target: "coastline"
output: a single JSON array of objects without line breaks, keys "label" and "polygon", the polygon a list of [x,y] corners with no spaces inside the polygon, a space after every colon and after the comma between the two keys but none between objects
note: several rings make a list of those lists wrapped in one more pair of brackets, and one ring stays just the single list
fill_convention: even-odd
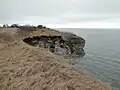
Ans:
[{"label": "coastline", "polygon": [[[89,75],[85,72],[82,70],[76,70],[72,65],[68,64],[68,61],[70,60],[65,59],[61,56],[56,55],[52,53],[47,49],[37,47],[33,47],[25,43],[20,40],[21,41],[16,41],[9,43],[3,42],[5,43],[0,43],[0,86],[1,90],[40,90],[38,89],[45,90],[90,90],[112,90],[111,86],[107,85],[107,84],[100,81],[98,81],[93,77]],[[40,30],[30,33],[29,37],[30,36],[39,35],[55,35],[59,33],[53,30],[47,29],[42,29],[44,30]],[[13,37],[12,37],[12,39],[17,39]],[[15,31],[14,29],[13,32]]]}]

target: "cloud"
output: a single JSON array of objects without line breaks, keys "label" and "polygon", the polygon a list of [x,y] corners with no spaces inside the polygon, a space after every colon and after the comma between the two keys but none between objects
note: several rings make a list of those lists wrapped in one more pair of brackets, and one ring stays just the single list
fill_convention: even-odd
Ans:
[{"label": "cloud", "polygon": [[[2,0],[0,4],[0,9],[1,13],[0,16],[0,23],[25,23],[44,24],[62,24],[66,25],[70,23],[76,24],[77,23],[91,23],[100,21],[101,23],[108,22],[112,22],[110,21],[105,21],[109,19],[120,18],[120,8],[119,3],[120,5],[120,0]],[[119,22],[120,21],[116,22],[119,23]],[[115,21],[114,23],[116,23]]]},{"label": "cloud", "polygon": [[94,21],[84,22],[74,23],[60,24],[51,24],[47,25],[48,27],[55,28],[120,28],[120,18],[117,18],[113,19],[102,20]]}]

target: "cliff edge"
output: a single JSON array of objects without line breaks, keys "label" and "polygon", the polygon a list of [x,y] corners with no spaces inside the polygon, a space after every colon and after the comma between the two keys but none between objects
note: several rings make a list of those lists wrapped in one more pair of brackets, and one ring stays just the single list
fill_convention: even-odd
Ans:
[{"label": "cliff edge", "polygon": [[[74,53],[79,55],[82,53],[76,51],[77,49],[82,50],[84,46],[85,40],[80,37],[73,35],[73,39],[69,39],[69,35],[66,33],[62,34],[54,30],[48,29],[40,29],[28,33],[27,31],[20,31],[20,29],[16,28],[2,28],[0,31],[0,89],[3,90],[112,90],[112,88],[108,85],[107,84],[100,81],[98,81],[93,77],[88,75],[85,71],[81,70],[76,70],[76,69],[71,66],[73,65],[68,64],[69,59],[65,59],[59,52],[60,55],[56,54],[57,52],[57,47],[65,47],[65,45],[61,46],[60,45],[60,39],[64,45],[65,43],[67,48],[67,44],[72,44],[73,53],[69,47],[68,52],[70,49],[70,54]],[[44,37],[48,39],[46,44],[41,44],[45,42],[41,42],[41,35],[43,37]],[[47,46],[49,40],[50,43],[51,41],[50,45]],[[24,41],[28,43],[26,43],[22,42]],[[54,43],[54,39],[55,37],[55,41]],[[52,46],[53,44],[53,48],[52,50]],[[50,51],[53,50],[54,52]],[[57,42],[56,40],[57,37]],[[43,38],[42,39],[44,41]]]}]

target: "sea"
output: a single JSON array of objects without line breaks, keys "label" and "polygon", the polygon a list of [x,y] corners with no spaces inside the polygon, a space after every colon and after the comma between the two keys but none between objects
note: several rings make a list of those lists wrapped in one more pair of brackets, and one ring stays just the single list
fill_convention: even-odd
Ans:
[{"label": "sea", "polygon": [[82,58],[77,59],[80,61],[76,64],[77,69],[78,68],[81,68],[86,70],[92,75],[98,79],[104,82],[106,82],[110,84],[112,86],[113,90],[120,90],[120,29],[95,29],[89,28],[91,29],[80,28],[82,29],[76,28],[59,28],[58,30],[60,31],[71,32],[77,35],[82,37],[86,40],[86,44],[84,49],[86,53],[86,55]]}]

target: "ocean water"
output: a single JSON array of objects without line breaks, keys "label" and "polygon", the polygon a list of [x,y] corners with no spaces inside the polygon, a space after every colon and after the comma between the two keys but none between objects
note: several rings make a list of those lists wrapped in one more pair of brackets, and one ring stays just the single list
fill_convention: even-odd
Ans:
[{"label": "ocean water", "polygon": [[76,65],[78,68],[82,68],[87,70],[94,76],[98,79],[103,80],[101,81],[107,82],[111,84],[113,88],[113,90],[120,90],[120,29],[60,29],[58,30],[63,31],[72,32],[78,35],[83,37],[86,41],[86,43],[85,50],[86,54],[81,60],[80,58],[80,62]]}]

